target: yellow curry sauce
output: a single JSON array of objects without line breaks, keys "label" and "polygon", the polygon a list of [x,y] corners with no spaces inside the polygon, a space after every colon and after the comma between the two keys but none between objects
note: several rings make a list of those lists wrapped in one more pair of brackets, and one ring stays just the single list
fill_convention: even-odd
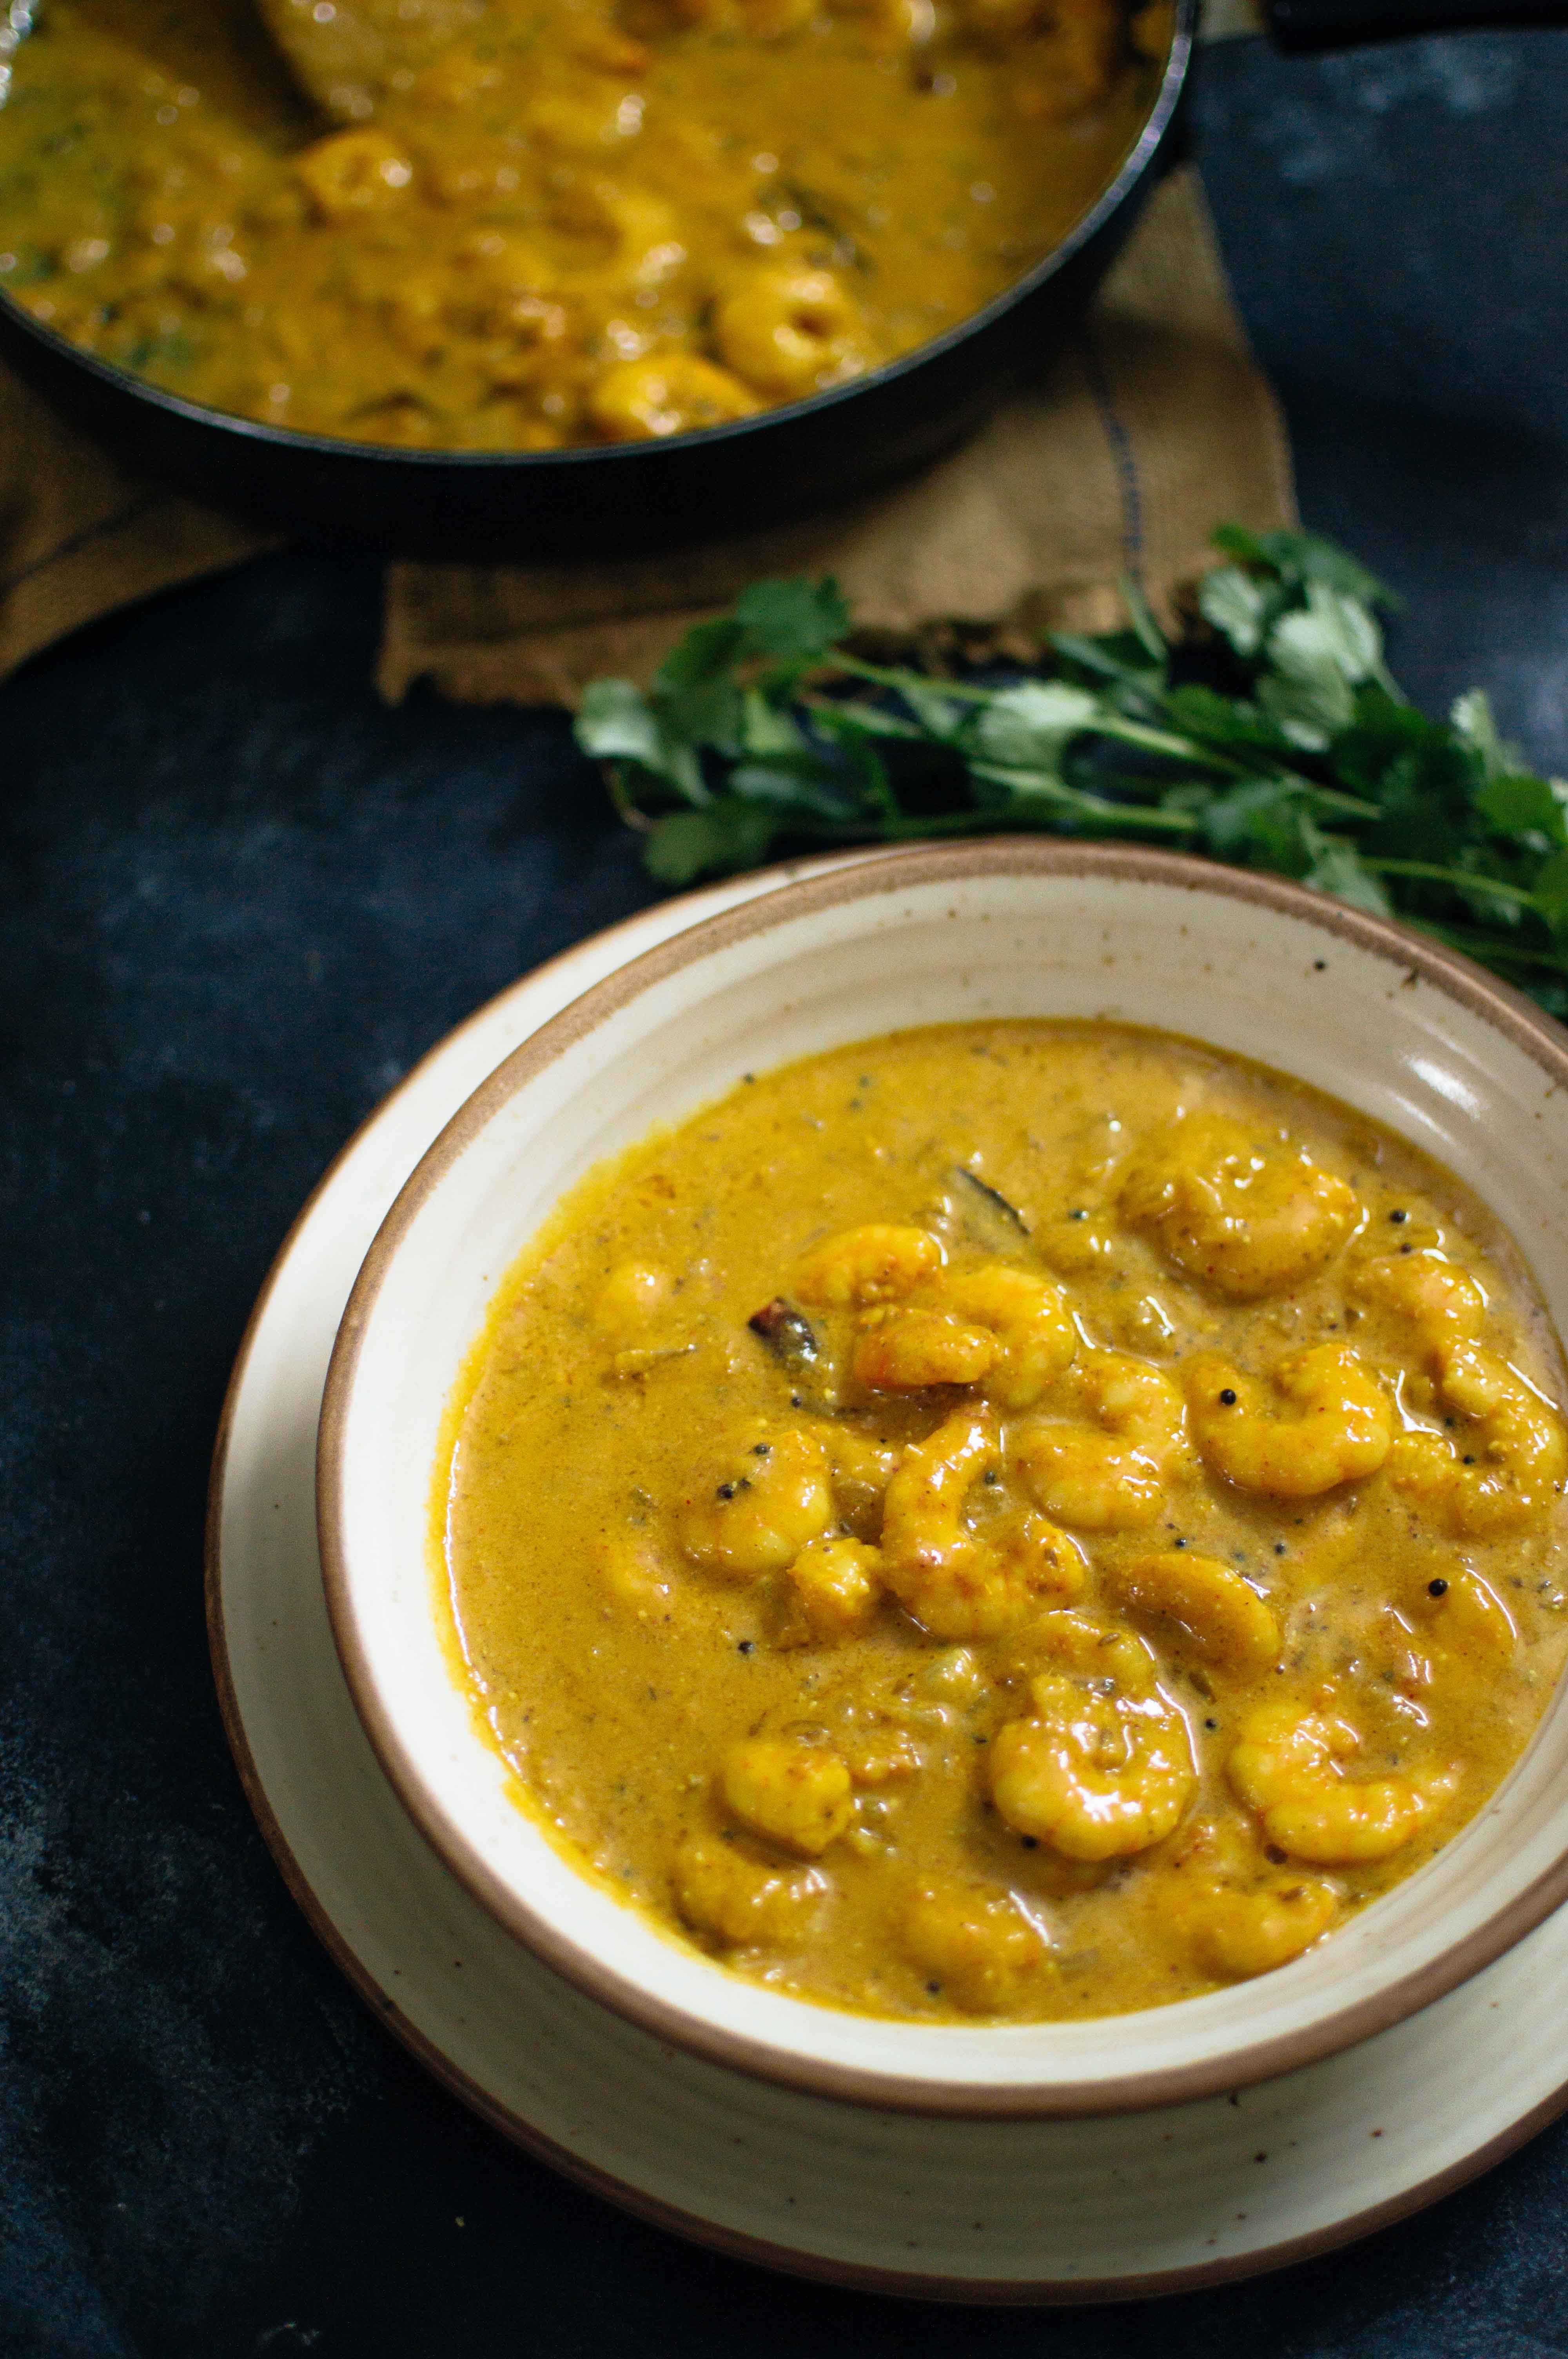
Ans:
[{"label": "yellow curry sauce", "polygon": [[534,449],[672,434],[796,399],[871,368],[961,321],[1056,243],[1112,174],[1147,112],[1171,20],[1160,0],[1130,27],[1118,0],[489,0],[478,27],[384,100],[372,123],[324,132],[295,92],[246,0],[49,0],[16,53],[0,122],[0,287],[54,330],[170,391],[268,423],[370,441],[445,449]]},{"label": "yellow curry sauce", "polygon": [[818,1057],[764,1077],[582,1181],[507,1280],[454,1397],[436,1497],[442,1586],[475,1704],[557,1842],[641,1908],[762,1981],[828,2004],[910,2018],[1084,2017],[1161,2004],[1281,1964],[1432,1855],[1479,1807],[1521,1752],[1565,1654],[1563,1371],[1557,1345],[1509,1237],[1456,1180],[1376,1124],[1284,1077],[1183,1039],[1108,1023],[999,1021],[915,1030]]}]

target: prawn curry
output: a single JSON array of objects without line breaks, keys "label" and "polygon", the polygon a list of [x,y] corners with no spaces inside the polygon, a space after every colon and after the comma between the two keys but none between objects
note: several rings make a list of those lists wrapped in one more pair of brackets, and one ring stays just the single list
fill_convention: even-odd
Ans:
[{"label": "prawn curry", "polygon": [[1456,1180],[1372,1122],[1278,1074],[1181,1039],[1107,1023],[995,1022],[922,1029],[826,1054],[763,1078],[581,1182],[508,1279],[453,1398],[434,1500],[442,1593],[474,1703],[558,1844],[634,1906],[756,1979],[819,2002],[910,2019],[1077,2017],[1146,2007],[1281,1965],[1421,1864],[1472,1816],[1518,1758],[1565,1655],[1563,1428],[1558,1348],[1509,1237]]},{"label": "prawn curry", "polygon": [[0,75],[0,288],[57,332],[174,393],[270,424],[355,440],[434,449],[521,450],[658,438],[740,419],[857,376],[957,325],[1052,250],[1113,175],[1149,112],[1173,32],[1168,0],[1130,17],[1119,0],[475,0],[399,27],[414,60],[377,92],[349,92],[346,125],[313,117],[268,43],[252,0],[49,0]]}]

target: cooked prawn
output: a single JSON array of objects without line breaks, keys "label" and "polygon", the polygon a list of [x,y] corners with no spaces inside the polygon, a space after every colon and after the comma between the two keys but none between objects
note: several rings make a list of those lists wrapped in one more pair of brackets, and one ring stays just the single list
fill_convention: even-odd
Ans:
[{"label": "cooked prawn", "polygon": [[993,1636],[1019,1626],[1046,1596],[1073,1596],[1082,1588],[1086,1573],[1080,1551],[1067,1537],[1028,1511],[996,1517],[982,1531],[965,1520],[970,1495],[989,1472],[1000,1473],[1000,1434],[994,1415],[987,1408],[965,1407],[955,1412],[925,1443],[910,1448],[888,1486],[883,1509],[881,1576],[910,1614],[935,1637],[956,1640]]},{"label": "cooked prawn", "polygon": [[752,1425],[699,1465],[676,1511],[676,1538],[688,1560],[708,1571],[746,1582],[785,1569],[809,1542],[822,1535],[833,1520],[834,1506],[827,1457],[821,1443],[807,1432],[760,1424]]},{"label": "cooked prawn", "polygon": [[1203,1454],[1226,1478],[1241,1488],[1292,1499],[1313,1496],[1377,1472],[1388,1456],[1393,1430],[1391,1404],[1356,1352],[1344,1344],[1324,1344],[1287,1356],[1271,1369],[1270,1388],[1243,1375],[1218,1353],[1200,1353],[1187,1363],[1184,1374],[1194,1433]]},{"label": "cooked prawn", "polygon": [[1282,1697],[1261,1703],[1247,1715],[1227,1764],[1227,1777],[1240,1799],[1259,1812],[1267,1839],[1296,1857],[1322,1864],[1362,1863],[1385,1859],[1411,1841],[1432,1819],[1451,1788],[1452,1779],[1439,1775],[1422,1781],[1393,1776],[1355,1780],[1342,1766],[1356,1756],[1362,1742],[1354,1727],[1325,1711],[1301,1711],[1299,1704]]},{"label": "cooked prawn", "polygon": [[863,1323],[853,1348],[851,1368],[856,1383],[874,1391],[903,1391],[977,1384],[994,1366],[1000,1353],[994,1336],[937,1310],[919,1305],[873,1310]]},{"label": "cooked prawn", "polygon": [[917,1889],[905,1909],[901,1927],[903,1947],[922,1970],[938,1979],[942,1994],[970,2013],[1000,2013],[1017,1998],[1021,1985],[1044,1964],[1048,1955],[1048,1940],[1011,1892],[928,1886]]},{"label": "cooked prawn", "polygon": [[1240,1979],[1273,1971],[1302,1953],[1329,1928],[1339,1910],[1339,1897],[1331,1886],[1315,1879],[1298,1879],[1247,1890],[1221,1883],[1191,1885],[1179,1892],[1180,1919],[1200,1962],[1215,1973]]},{"label": "cooked prawn", "polygon": [[1015,1831],[1045,1842],[1072,1859],[1092,1861],[1139,1852],[1163,1839],[1178,1823],[1196,1784],[1190,1739],[1178,1706],[1156,1688],[1140,1695],[1100,1696],[1065,1677],[1044,1675],[1031,1683],[1032,1714],[1002,1725],[991,1747],[991,1791],[998,1811]]},{"label": "cooked prawn", "polygon": [[1568,1433],[1559,1414],[1513,1365],[1473,1343],[1461,1343],[1438,1353],[1436,1379],[1441,1400],[1465,1421],[1458,1437],[1422,1430],[1401,1434],[1390,1453],[1390,1477],[1398,1488],[1444,1522],[1456,1535],[1490,1538],[1515,1531],[1542,1512],[1568,1478]]},{"label": "cooked prawn", "polygon": [[1062,1290],[1052,1279],[1003,1263],[992,1263],[945,1271],[913,1300],[869,1314],[856,1343],[852,1365],[857,1381],[874,1389],[906,1390],[942,1385],[983,1384],[987,1396],[1003,1408],[1017,1409],[1030,1406],[1073,1358],[1078,1339]]},{"label": "cooked prawn", "polygon": [[747,1826],[786,1849],[814,1859],[827,1848],[849,1826],[853,1806],[851,1774],[838,1753],[784,1738],[757,1737],[734,1744],[725,1755],[719,1773],[719,1789],[728,1810]]},{"label": "cooked prawn", "polygon": [[1114,1595],[1135,1612],[1169,1617],[1216,1663],[1229,1670],[1251,1673],[1270,1669],[1281,1657],[1281,1630],[1272,1609],[1239,1574],[1219,1560],[1184,1550],[1168,1550],[1102,1568],[1102,1578]]},{"label": "cooked prawn", "polygon": [[987,1397],[1003,1409],[1017,1410],[1033,1406],[1051,1381],[1073,1362],[1078,1338],[1063,1289],[1051,1278],[1000,1262],[945,1271],[931,1290],[936,1299],[960,1321],[989,1332],[996,1342],[996,1357],[983,1382]]},{"label": "cooked prawn", "polygon": [[827,1308],[860,1307],[902,1297],[942,1266],[946,1252],[937,1238],[924,1228],[873,1223],[834,1234],[806,1253],[795,1265],[793,1291],[805,1302]]},{"label": "cooked prawn", "polygon": [[1230,1118],[1196,1112],[1180,1118],[1147,1140],[1123,1180],[1119,1204],[1130,1224],[1150,1228],[1176,1266],[1238,1300],[1292,1288],[1327,1265],[1353,1234],[1362,1212],[1353,1189],[1280,1140],[1260,1141]]},{"label": "cooked prawn", "polygon": [[1035,1501],[1045,1513],[1079,1528],[1097,1531],[1133,1528],[1154,1520],[1162,1511],[1168,1485],[1187,1454],[1185,1415],[1181,1392],[1168,1375],[1129,1354],[1096,1351],[1081,1357],[1057,1389],[1057,1398],[1076,1419],[1041,1419],[1020,1428],[1013,1436],[1013,1456]]},{"label": "cooked prawn", "polygon": [[821,1871],[812,1868],[787,1873],[763,1865],[720,1840],[687,1839],[673,1862],[672,1885],[676,1908],[687,1924],[724,1946],[793,1949],[802,1946],[830,1886]]},{"label": "cooked prawn", "polygon": [[1387,1309],[1407,1324],[1418,1343],[1431,1353],[1477,1339],[1484,1327],[1487,1305],[1485,1294],[1476,1281],[1438,1250],[1429,1249],[1415,1253],[1381,1256],[1360,1264],[1346,1287],[1347,1299],[1357,1306]]},{"label": "cooked prawn", "polygon": [[1471,1569],[1458,1566],[1451,1574],[1422,1585],[1405,1609],[1410,1621],[1439,1655],[1461,1659],[1470,1670],[1490,1679],[1512,1659],[1518,1642],[1518,1628],[1504,1602],[1487,1582]]},{"label": "cooked prawn", "polygon": [[798,1607],[808,1636],[824,1641],[838,1641],[863,1635],[875,1619],[883,1587],[881,1549],[850,1538],[827,1537],[812,1541],[792,1562],[787,1576],[793,1603]]}]

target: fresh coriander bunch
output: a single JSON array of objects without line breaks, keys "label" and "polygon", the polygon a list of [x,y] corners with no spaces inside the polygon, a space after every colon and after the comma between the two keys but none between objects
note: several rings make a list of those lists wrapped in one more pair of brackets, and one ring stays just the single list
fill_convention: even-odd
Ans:
[{"label": "fresh coriander bunch", "polygon": [[951,679],[863,660],[848,644],[853,616],[833,581],[762,581],[745,591],[729,616],[690,630],[643,692],[628,680],[600,679],[587,690],[575,727],[580,746],[602,764],[618,810],[645,835],[650,873],[670,886],[752,866],[775,850],[1022,831],[1152,841],[1290,877],[1381,915],[1394,916],[1484,961],[1559,1015],[1568,1014],[1568,784],[1535,776],[1498,736],[1485,695],[1462,695],[1445,723],[1426,718],[1405,699],[1385,665],[1379,613],[1396,602],[1352,557],[1320,538],[1224,526],[1212,537],[1224,560],[1197,582],[1182,637],[1168,637],[1132,582],[1122,582],[1128,627],[1101,636],[1053,634],[1038,671],[1004,679]]}]

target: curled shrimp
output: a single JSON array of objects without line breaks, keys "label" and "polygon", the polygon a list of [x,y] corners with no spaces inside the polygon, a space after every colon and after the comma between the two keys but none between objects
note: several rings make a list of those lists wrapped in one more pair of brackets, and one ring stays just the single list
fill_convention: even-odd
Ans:
[{"label": "curled shrimp", "polygon": [[945,1272],[933,1291],[944,1307],[958,1318],[989,1332],[996,1340],[997,1356],[984,1381],[987,1397],[1006,1410],[1028,1408],[1073,1361],[1078,1339],[1063,1288],[1048,1277],[998,1262]]},{"label": "curled shrimp", "polygon": [[1024,1685],[1041,1671],[1063,1672],[1103,1687],[1145,1688],[1157,1678],[1156,1661],[1146,1641],[1121,1624],[1101,1622],[1076,1609],[1052,1609],[1032,1622],[999,1668],[1003,1686]]},{"label": "curled shrimp", "polygon": [[665,439],[752,415],[761,406],[741,381],[697,353],[667,350],[640,354],[609,369],[589,396],[588,416],[598,436],[617,442]]},{"label": "curled shrimp", "polygon": [[[1068,1666],[1039,1673],[1029,1681],[1031,1712],[1000,1727],[990,1748],[990,1788],[996,1809],[1008,1825],[1076,1861],[1098,1861],[1142,1851],[1172,1833],[1189,1805],[1197,1782],[1190,1734],[1179,1706],[1157,1683],[1152,1658],[1130,1633],[1120,1633],[1120,1644],[1087,1658],[1070,1642]],[[1077,1615],[1058,1615],[1052,1620],[1092,1629]],[[1074,1660],[1093,1662],[1093,1677],[1076,1669]]]},{"label": "curled shrimp", "polygon": [[848,1766],[838,1753],[783,1738],[753,1737],[730,1746],[719,1772],[719,1788],[729,1811],[747,1827],[784,1849],[810,1858],[817,1857],[848,1829],[852,1812],[852,1781]]},{"label": "curled shrimp", "polygon": [[697,1468],[675,1512],[676,1537],[686,1557],[707,1571],[747,1582],[787,1568],[804,1548],[825,1533],[835,1516],[827,1459],[820,1442],[808,1433],[756,1423],[749,1426]]},{"label": "curled shrimp", "polygon": [[938,1979],[942,1994],[968,2013],[1000,2013],[1017,2002],[1029,1980],[1036,1975],[1050,1953],[1047,1939],[1013,1893],[986,1889],[928,1886],[916,1889],[904,1910],[900,1929],[903,1948],[923,1972]]},{"label": "curled shrimp", "polygon": [[1240,1980],[1273,1970],[1298,1955],[1328,1929],[1338,1912],[1341,1895],[1330,1881],[1265,1864],[1254,1832],[1237,1817],[1195,1822],[1183,1838],[1169,1864],[1173,1872],[1159,1880],[1150,1896],[1157,1917],[1170,1927],[1210,1974]]},{"label": "curled shrimp", "polygon": [[[557,176],[560,183],[550,203],[550,225],[568,238],[579,255],[568,277],[573,289],[611,296],[656,292],[684,269],[689,258],[674,206],[651,191],[624,186],[612,179],[573,171]],[[542,147],[584,157],[602,149],[604,114],[598,105],[584,109],[546,99],[535,103],[529,128]],[[726,371],[711,372],[743,401],[750,389]],[[737,415],[732,407],[720,414]]]},{"label": "curled shrimp", "polygon": [[875,1542],[881,1535],[883,1495],[902,1453],[899,1449],[840,1423],[831,1423],[823,1430],[822,1439],[827,1460],[833,1497],[838,1519],[857,1540]]},{"label": "curled shrimp", "polygon": [[871,1311],[856,1339],[850,1366],[857,1384],[873,1391],[903,1391],[976,1384],[990,1371],[1000,1355],[996,1339],[986,1331],[968,1325],[941,1310],[917,1305]]},{"label": "curled shrimp", "polygon": [[852,1365],[858,1381],[874,1389],[913,1389],[942,1384],[983,1384],[987,1397],[1007,1410],[1028,1408],[1071,1362],[1076,1348],[1076,1332],[1061,1287],[1044,1276],[998,1262],[943,1272],[912,1303],[872,1314],[858,1340]]},{"label": "curled shrimp", "polygon": [[833,1643],[862,1636],[874,1622],[882,1591],[881,1549],[852,1538],[830,1537],[812,1541],[792,1562],[787,1576],[792,1604],[797,1609],[806,1638]]},{"label": "curled shrimp", "polygon": [[1034,1514],[1012,1512],[978,1529],[965,1519],[970,1495],[987,1473],[1000,1472],[1000,1436],[994,1415],[986,1408],[964,1408],[955,1412],[925,1442],[909,1449],[887,1488],[883,1506],[881,1577],[912,1616],[935,1637],[954,1640],[989,1637],[1015,1629],[1048,1597],[1074,1596],[1084,1584],[1082,1556],[1073,1542]]},{"label": "curled shrimp", "polygon": [[1240,1980],[1275,1970],[1300,1954],[1328,1930],[1339,1909],[1339,1897],[1331,1886],[1315,1879],[1299,1879],[1248,1890],[1220,1884],[1190,1889],[1184,1895],[1185,1929],[1201,1963],[1217,1974]]},{"label": "curled shrimp", "polygon": [[1490,1539],[1515,1531],[1542,1512],[1568,1477],[1568,1437],[1562,1418],[1515,1367],[1474,1343],[1462,1343],[1438,1353],[1436,1382],[1441,1400],[1464,1421],[1457,1435],[1414,1430],[1398,1437],[1390,1456],[1390,1477],[1398,1489],[1444,1521],[1456,1535]]},{"label": "curled shrimp", "polygon": [[1459,1536],[1497,1538],[1520,1527],[1542,1510],[1568,1473],[1568,1438],[1560,1417],[1517,1369],[1476,1342],[1485,1323],[1486,1296],[1476,1281],[1435,1249],[1405,1256],[1384,1256],[1364,1265],[1351,1284],[1351,1300],[1391,1310],[1405,1322],[1431,1359],[1439,1400],[1464,1423],[1457,1436],[1417,1430],[1399,1436],[1390,1454],[1390,1475],[1397,1488],[1433,1513]]},{"label": "curled shrimp", "polygon": [[1406,1608],[1409,1621],[1440,1657],[1456,1658],[1471,1671],[1491,1679],[1514,1658],[1519,1634],[1512,1616],[1491,1585],[1471,1569],[1459,1567],[1450,1575],[1426,1583]]},{"label": "curled shrimp", "polygon": [[1018,1430],[1013,1438],[1013,1456],[1036,1503],[1045,1513],[1076,1527],[1096,1531],[1135,1528],[1154,1520],[1162,1511],[1168,1484],[1187,1455],[1186,1420],[1181,1392],[1168,1375],[1129,1354],[1096,1351],[1081,1357],[1059,1388],[1057,1397],[1076,1416],[1037,1419]]},{"label": "curled shrimp", "polygon": [[1211,1660],[1238,1673],[1270,1669],[1281,1658],[1281,1630],[1273,1610],[1241,1576],[1219,1560],[1184,1550],[1167,1550],[1102,1569],[1106,1584],[1123,1604],[1136,1613],[1164,1616],[1177,1624]]},{"label": "curled shrimp", "polygon": [[1377,1256],[1359,1265],[1346,1288],[1347,1299],[1361,1308],[1379,1308],[1391,1312],[1409,1327],[1418,1343],[1431,1353],[1476,1340],[1483,1330],[1487,1299],[1476,1282],[1439,1251],[1429,1249],[1415,1253]]},{"label": "curled shrimp", "polygon": [[1278,1139],[1263,1143],[1229,1117],[1197,1113],[1180,1117],[1145,1142],[1123,1181],[1119,1205],[1129,1223],[1152,1230],[1166,1255],[1180,1268],[1238,1300],[1292,1288],[1327,1265],[1352,1234],[1361,1215],[1358,1201],[1348,1185]]},{"label": "curled shrimp", "polygon": [[672,1886],[677,1911],[687,1925],[722,1947],[797,1949],[804,1944],[830,1886],[825,1875],[814,1867],[789,1873],[761,1864],[723,1841],[690,1837],[678,1849],[672,1868]]},{"label": "curled shrimp", "polygon": [[753,270],[718,302],[713,320],[713,334],[722,362],[756,392],[774,401],[789,402],[863,372],[868,364],[868,347],[860,309],[846,285],[835,273],[793,258]]},{"label": "curled shrimp", "polygon": [[1432,1819],[1452,1785],[1444,1776],[1420,1782],[1401,1777],[1353,1779],[1343,1767],[1359,1751],[1360,1738],[1352,1725],[1325,1711],[1305,1712],[1286,1698],[1263,1702],[1247,1715],[1227,1764],[1227,1777],[1239,1798],[1260,1814],[1267,1839],[1295,1857],[1322,1864],[1367,1863],[1387,1858],[1411,1842]]},{"label": "curled shrimp", "polygon": [[833,1234],[801,1256],[794,1273],[794,1291],[803,1302],[827,1308],[858,1307],[896,1299],[940,1269],[945,1260],[944,1249],[935,1236],[920,1227],[885,1223],[871,1223]]},{"label": "curled shrimp", "polygon": [[1353,1348],[1325,1343],[1288,1356],[1274,1365],[1268,1386],[1243,1375],[1218,1353],[1195,1354],[1184,1371],[1194,1435],[1205,1458],[1238,1488],[1292,1499],[1313,1496],[1377,1472],[1389,1454],[1392,1433],[1392,1407]]},{"label": "curled shrimp", "polygon": [[1513,1658],[1519,1636],[1511,1614],[1489,1583],[1467,1567],[1456,1566],[1452,1572],[1423,1583],[1397,1604],[1387,1604],[1379,1619],[1378,1633],[1387,1652],[1383,1675],[1409,1697],[1440,1684],[1457,1672],[1470,1692],[1485,1696]]}]

